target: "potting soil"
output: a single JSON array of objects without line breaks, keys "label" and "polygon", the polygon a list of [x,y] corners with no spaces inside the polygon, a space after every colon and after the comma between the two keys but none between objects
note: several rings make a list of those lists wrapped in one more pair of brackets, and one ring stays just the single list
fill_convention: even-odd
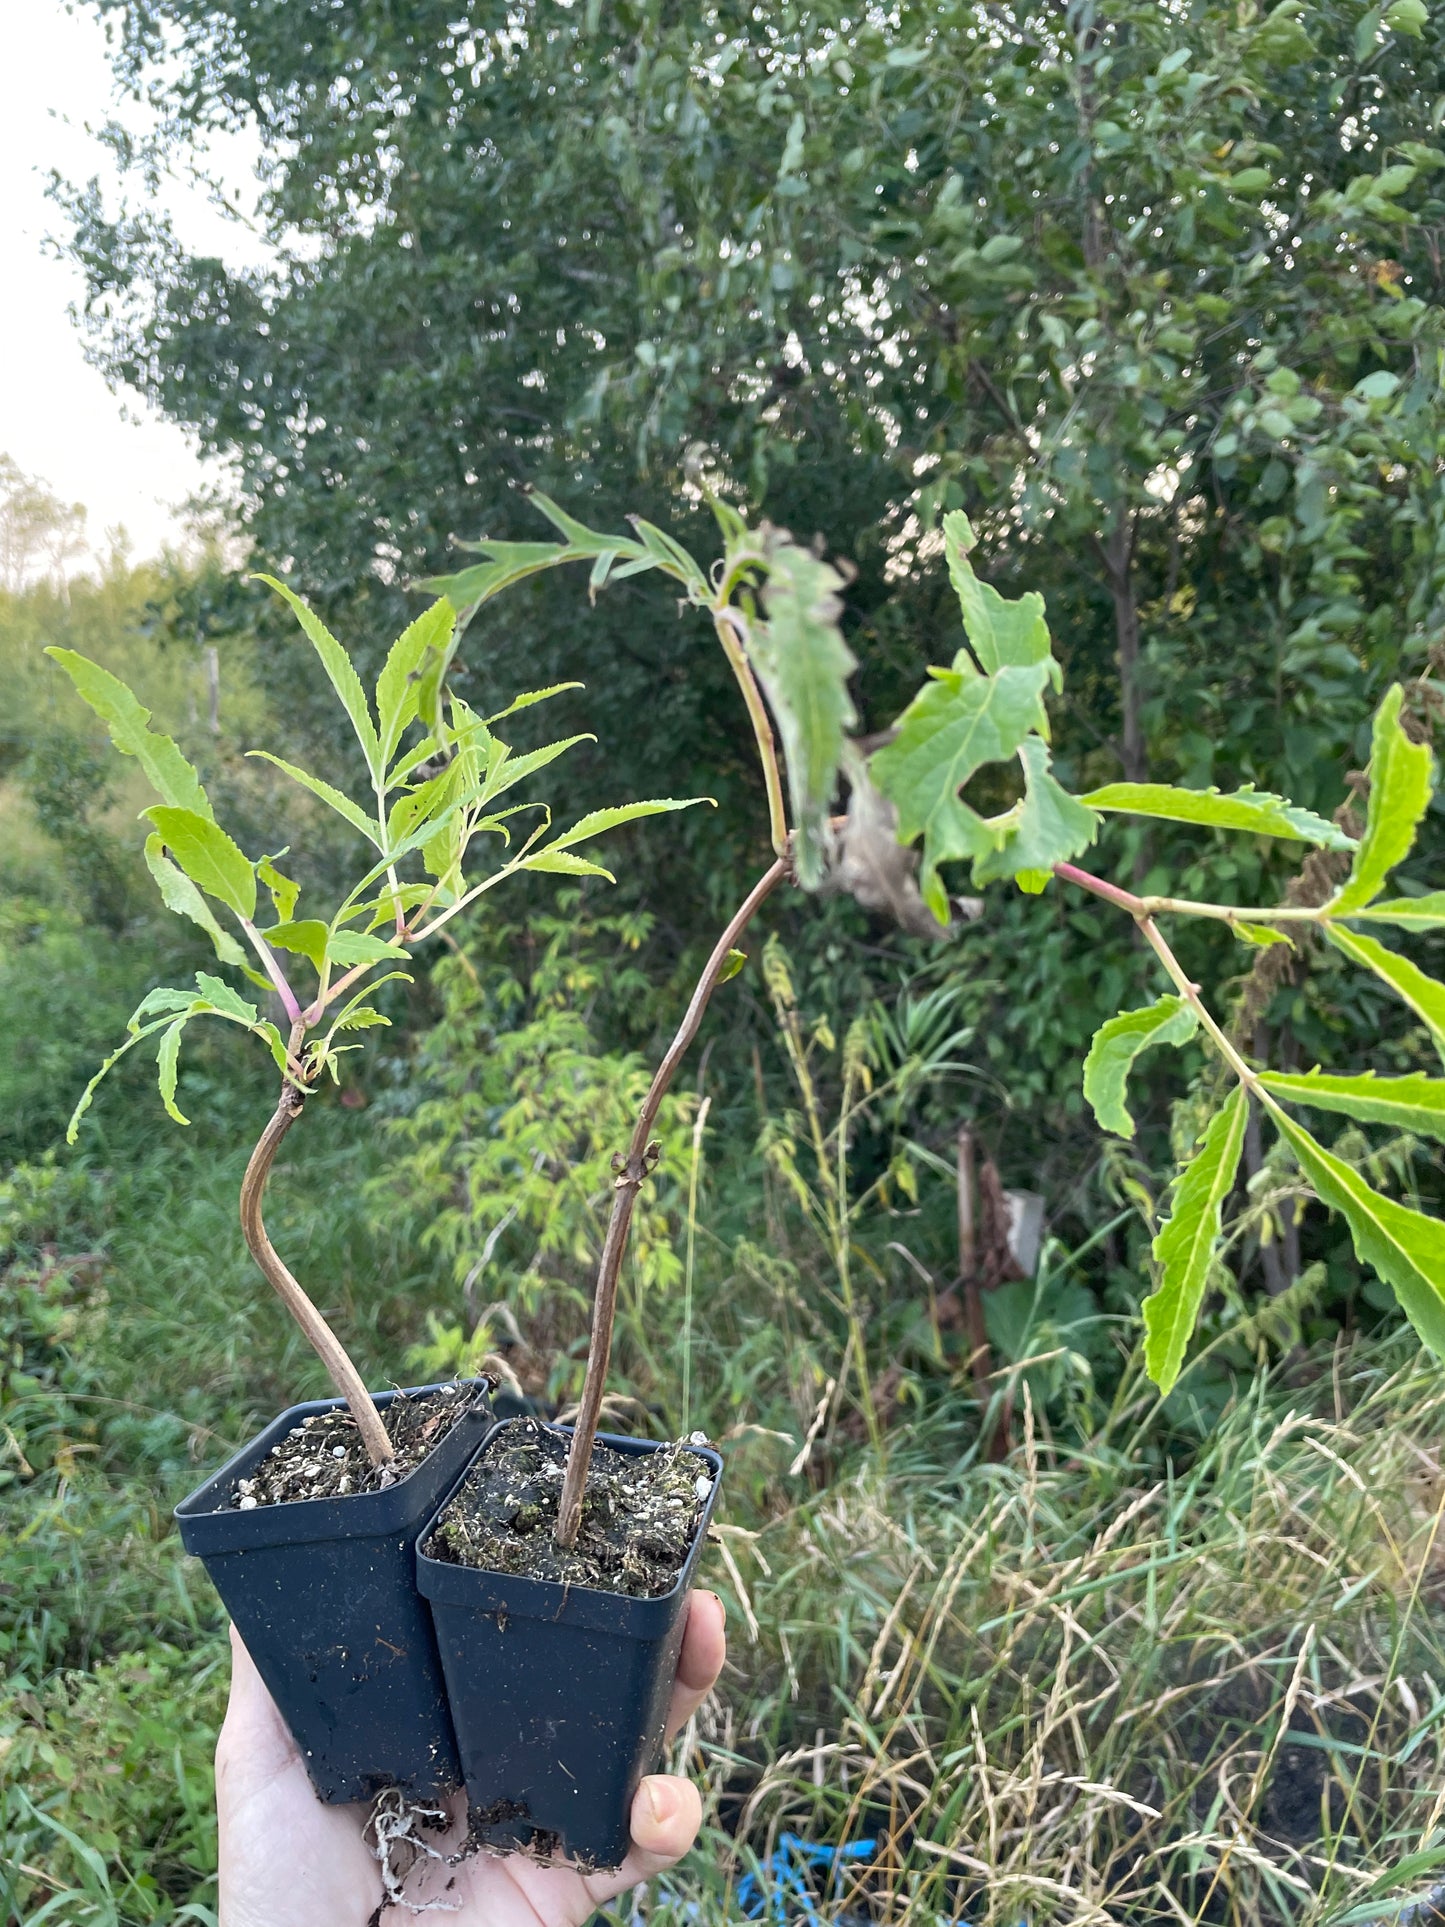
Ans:
[{"label": "potting soil", "polygon": [[382,1411],[383,1423],[395,1450],[395,1459],[381,1467],[372,1466],[354,1419],[345,1405],[307,1417],[271,1450],[250,1476],[237,1481],[228,1504],[241,1510],[305,1499],[335,1497],[376,1491],[398,1483],[428,1457],[482,1392],[466,1384],[444,1386],[417,1397],[395,1396]]},{"label": "potting soil", "polygon": [[424,1550],[433,1558],[459,1565],[648,1598],[670,1592],[684,1566],[713,1477],[706,1462],[679,1442],[634,1457],[599,1442],[595,1445],[576,1542],[569,1549],[557,1546],[554,1535],[570,1439],[531,1419],[518,1419],[499,1428],[445,1511]]}]

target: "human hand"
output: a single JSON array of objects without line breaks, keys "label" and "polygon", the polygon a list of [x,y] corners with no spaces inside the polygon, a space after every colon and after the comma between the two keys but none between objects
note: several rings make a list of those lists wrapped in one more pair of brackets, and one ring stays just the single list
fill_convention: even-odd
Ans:
[{"label": "human hand", "polygon": [[[415,1927],[416,1914],[384,1905],[380,1867],[364,1836],[369,1805],[326,1806],[317,1797],[295,1744],[234,1628],[231,1693],[216,1755],[221,1927],[402,1927]],[[581,1927],[593,1912],[625,1890],[673,1865],[692,1846],[701,1822],[701,1798],[694,1784],[680,1777],[656,1775],[643,1780],[631,1809],[632,1851],[619,1871],[586,1876],[562,1867],[543,1867],[521,1855],[499,1857],[480,1851],[452,1869],[434,1861],[418,1869],[408,1900],[440,1899],[448,1911],[439,1917],[458,1927]],[[724,1610],[715,1593],[692,1593],[667,1725],[668,1738],[677,1732],[711,1690],[725,1657]],[[440,1847],[464,1836],[465,1796],[458,1796],[454,1832]]]}]

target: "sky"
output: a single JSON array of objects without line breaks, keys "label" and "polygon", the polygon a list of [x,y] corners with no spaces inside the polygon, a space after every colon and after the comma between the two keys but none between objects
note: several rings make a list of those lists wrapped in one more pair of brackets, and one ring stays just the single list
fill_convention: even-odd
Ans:
[{"label": "sky", "polygon": [[[89,130],[120,116],[135,130],[145,125],[133,103],[116,115],[104,29],[88,9],[69,11],[63,0],[0,0],[6,38],[0,85],[0,444],[24,471],[47,482],[64,501],[85,504],[93,548],[105,552],[107,531],[123,524],[139,559],[184,536],[183,502],[200,485],[224,483],[224,471],[203,464],[186,433],[156,416],[135,393],[114,394],[86,360],[82,335],[67,311],[83,294],[79,272],[47,250],[46,237],[60,231],[63,216],[46,197],[45,182],[52,167],[72,180],[115,180],[105,152]],[[201,190],[173,182],[163,200],[183,240],[236,264],[260,258],[263,246],[245,230],[213,209]],[[210,164],[249,206],[254,200],[254,144],[239,136],[213,149]]]}]

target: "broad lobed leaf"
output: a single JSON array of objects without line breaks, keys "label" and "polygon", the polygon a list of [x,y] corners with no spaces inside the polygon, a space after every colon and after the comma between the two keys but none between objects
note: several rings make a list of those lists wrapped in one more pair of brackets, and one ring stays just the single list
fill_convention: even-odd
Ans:
[{"label": "broad lobed leaf", "polygon": [[986,675],[1005,667],[1047,662],[1055,688],[1061,687],[1061,670],[1053,657],[1043,595],[1031,590],[1018,599],[1009,599],[975,574],[968,556],[978,541],[967,516],[961,510],[945,514],[942,525],[949,576],[961,606],[964,628],[970,645]]}]

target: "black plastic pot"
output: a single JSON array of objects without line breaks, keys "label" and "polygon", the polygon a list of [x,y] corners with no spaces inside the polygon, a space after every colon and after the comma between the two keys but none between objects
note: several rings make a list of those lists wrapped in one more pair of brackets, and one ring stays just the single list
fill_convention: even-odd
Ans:
[{"label": "black plastic pot", "polygon": [[[473,1838],[492,1848],[522,1847],[595,1870],[618,1867],[630,1847],[629,1814],[638,1783],[657,1766],[685,1621],[686,1601],[718,1492],[722,1463],[716,1451],[693,1448],[712,1482],[685,1566],[671,1592],[651,1600],[470,1568],[431,1558],[425,1550],[437,1520],[431,1520],[418,1543],[418,1583],[433,1612],[469,1802]],[[662,1449],[652,1442],[606,1435],[598,1441],[633,1457]]]},{"label": "black plastic pot", "polygon": [[[325,1803],[361,1801],[392,1785],[421,1800],[458,1788],[462,1778],[429,1611],[416,1591],[414,1549],[419,1529],[456,1486],[494,1421],[484,1394],[410,1475],[387,1490],[237,1510],[226,1503],[232,1490],[296,1424],[342,1403],[335,1399],[301,1404],[285,1412],[175,1509],[184,1548],[200,1557],[306,1761],[313,1783]],[[382,1410],[401,1393],[377,1396]]]}]

